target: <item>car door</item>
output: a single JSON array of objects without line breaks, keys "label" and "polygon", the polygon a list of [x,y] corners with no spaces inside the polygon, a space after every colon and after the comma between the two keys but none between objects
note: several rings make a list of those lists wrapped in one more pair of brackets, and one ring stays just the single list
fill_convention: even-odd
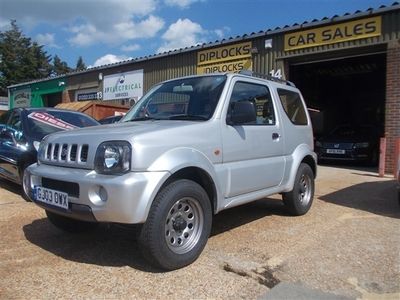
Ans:
[{"label": "car door", "polygon": [[24,137],[23,136],[22,123],[20,111],[15,110],[17,111],[13,111],[6,125],[1,129],[0,150],[0,170],[1,174],[9,179],[19,183],[18,164],[19,158],[25,150],[17,141]]},{"label": "car door", "polygon": [[258,84],[251,82],[247,82],[243,79],[235,78],[231,86],[229,107],[227,113],[227,119],[229,119],[230,110],[233,102],[247,101],[251,101],[255,107],[256,113],[256,121],[250,123],[237,126],[232,126],[227,124],[222,128],[223,150],[223,163],[228,173],[228,182],[225,194],[226,199],[232,197],[277,186],[279,186],[282,180],[285,168],[284,149],[284,142],[282,138],[282,128],[276,113],[276,103],[274,103],[270,90],[267,84]]}]

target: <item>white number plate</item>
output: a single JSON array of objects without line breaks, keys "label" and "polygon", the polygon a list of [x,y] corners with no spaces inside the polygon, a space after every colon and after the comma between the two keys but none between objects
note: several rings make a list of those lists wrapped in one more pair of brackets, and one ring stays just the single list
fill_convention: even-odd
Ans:
[{"label": "white number plate", "polygon": [[59,207],[64,209],[68,209],[68,194],[66,193],[50,189],[38,186],[35,187],[34,195],[34,199],[41,202],[51,205]]},{"label": "white number plate", "polygon": [[345,154],[345,150],[339,149],[327,149],[327,153],[330,154]]}]

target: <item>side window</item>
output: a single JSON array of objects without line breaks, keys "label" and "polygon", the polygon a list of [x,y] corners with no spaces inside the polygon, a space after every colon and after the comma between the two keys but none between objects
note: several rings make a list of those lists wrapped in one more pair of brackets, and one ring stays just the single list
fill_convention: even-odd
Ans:
[{"label": "side window", "polygon": [[300,95],[296,92],[288,90],[282,89],[278,89],[278,93],[283,107],[286,113],[286,114],[293,124],[298,125],[308,125],[307,117]]},{"label": "side window", "polygon": [[244,101],[248,101],[252,102],[255,108],[256,114],[256,121],[252,123],[248,123],[248,125],[275,125],[276,121],[274,107],[271,95],[267,86],[262,85],[243,82],[237,82],[234,87],[232,93],[230,100],[230,108],[232,103],[237,102]]},{"label": "side window", "polygon": [[22,127],[20,115],[18,112],[15,112],[11,117],[10,121],[9,122],[9,126],[14,129],[19,131],[22,130]]}]

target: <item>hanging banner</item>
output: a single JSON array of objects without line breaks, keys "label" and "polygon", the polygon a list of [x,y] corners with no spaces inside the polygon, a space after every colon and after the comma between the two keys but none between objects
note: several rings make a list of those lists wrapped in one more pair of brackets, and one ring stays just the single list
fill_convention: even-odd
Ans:
[{"label": "hanging banner", "polygon": [[137,70],[135,71],[127,72],[104,76],[103,93],[103,100],[129,99],[133,99],[137,100],[143,96],[143,70]]}]

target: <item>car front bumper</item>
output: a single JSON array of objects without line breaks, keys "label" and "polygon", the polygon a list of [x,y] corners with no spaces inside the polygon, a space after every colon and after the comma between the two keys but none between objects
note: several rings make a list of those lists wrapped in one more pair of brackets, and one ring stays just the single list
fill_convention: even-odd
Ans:
[{"label": "car front bumper", "polygon": [[[162,184],[170,174],[167,172],[132,172],[122,175],[106,175],[98,174],[92,170],[76,169],[40,164],[42,165],[34,164],[27,169],[29,178],[29,195],[35,204],[59,214],[73,218],[86,221],[105,222],[111,222],[128,224],[145,223],[152,201]],[[68,208],[67,210],[34,200],[34,190],[35,186],[39,186],[63,192],[68,194]]]}]

